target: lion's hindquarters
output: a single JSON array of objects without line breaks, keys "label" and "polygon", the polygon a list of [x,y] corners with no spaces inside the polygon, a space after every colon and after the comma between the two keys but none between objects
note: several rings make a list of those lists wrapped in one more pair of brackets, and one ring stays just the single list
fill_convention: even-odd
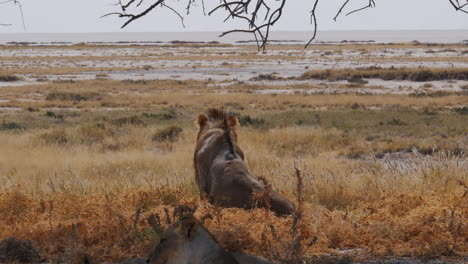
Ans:
[{"label": "lion's hindquarters", "polygon": [[240,166],[239,162],[233,161],[227,161],[226,164],[216,164],[211,171],[213,181],[212,182],[210,195],[213,202],[218,205],[226,207],[235,207],[247,209],[251,209],[254,205],[253,192],[260,190],[261,186],[249,179],[250,175],[245,175],[246,171]]},{"label": "lion's hindquarters", "polygon": [[258,197],[254,196],[261,196],[265,191],[264,185],[250,175],[243,161],[237,160],[235,161],[228,161],[216,163],[211,171],[213,182],[210,193],[211,195],[211,199],[216,205],[227,207],[235,207],[247,209],[251,209],[255,207],[265,207],[269,206],[277,215],[289,215],[293,213],[295,209],[294,205],[290,200],[274,191],[271,191],[267,194],[270,200],[268,205]]}]

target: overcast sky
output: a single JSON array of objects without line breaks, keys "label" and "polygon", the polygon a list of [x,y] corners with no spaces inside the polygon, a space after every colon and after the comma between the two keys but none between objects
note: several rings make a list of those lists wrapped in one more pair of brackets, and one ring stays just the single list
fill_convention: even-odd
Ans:
[{"label": "overcast sky", "polygon": [[[210,17],[203,16],[201,8],[194,8],[191,15],[185,19],[186,28],[182,27],[180,21],[175,15],[168,10],[158,9],[150,15],[131,24],[125,29],[121,31],[120,27],[125,20],[115,17],[99,18],[104,14],[118,10],[112,4],[118,0],[22,0],[26,31],[22,28],[20,10],[11,3],[0,5],[0,23],[7,23],[13,25],[8,27],[0,27],[0,33],[75,32],[118,32],[122,31],[139,32],[178,31],[220,31],[242,25],[235,22],[224,23],[221,14]],[[318,9],[319,15],[319,26],[321,30],[345,30],[366,29],[370,30],[391,29],[468,29],[468,14],[456,12],[447,0],[375,0],[378,7],[345,17],[341,17],[336,23],[332,20],[340,5],[345,0],[321,0]],[[283,18],[274,29],[279,30],[311,30],[309,14],[313,0],[288,0]],[[364,5],[368,0],[353,0],[357,7]],[[218,0],[204,0],[208,4],[220,3]],[[189,0],[177,0],[185,3]]]}]

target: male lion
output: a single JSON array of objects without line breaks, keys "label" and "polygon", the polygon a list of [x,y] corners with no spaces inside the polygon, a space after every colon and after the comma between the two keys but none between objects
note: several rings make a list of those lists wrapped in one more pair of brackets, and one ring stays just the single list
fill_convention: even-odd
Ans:
[{"label": "male lion", "polygon": [[236,128],[239,124],[238,119],[232,115],[228,116],[224,111],[216,109],[210,109],[207,116],[201,115],[197,118],[196,122],[199,127],[194,157],[194,164],[196,181],[200,191],[201,195],[206,195],[209,200],[216,205],[227,207],[234,207],[250,209],[256,206],[266,207],[268,203],[272,211],[279,215],[288,215],[294,213],[294,205],[290,200],[274,191],[269,191],[268,195],[269,199],[255,199],[255,194],[265,194],[266,190],[265,186],[262,184],[251,175],[244,161],[244,155],[237,143],[237,137]]}]

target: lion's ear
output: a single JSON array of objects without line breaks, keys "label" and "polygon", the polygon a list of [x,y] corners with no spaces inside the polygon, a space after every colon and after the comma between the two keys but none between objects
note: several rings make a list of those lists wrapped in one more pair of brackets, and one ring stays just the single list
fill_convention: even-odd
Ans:
[{"label": "lion's ear", "polygon": [[233,115],[230,115],[228,118],[227,123],[229,127],[233,127],[234,128],[238,126],[239,126],[239,122],[237,117]]},{"label": "lion's ear", "polygon": [[199,115],[196,120],[195,123],[198,127],[202,127],[207,124],[208,118],[204,115]]},{"label": "lion's ear", "polygon": [[176,230],[181,236],[191,240],[194,236],[199,227],[199,224],[195,217],[191,216],[187,216],[189,217],[184,217],[182,218],[179,226]]}]

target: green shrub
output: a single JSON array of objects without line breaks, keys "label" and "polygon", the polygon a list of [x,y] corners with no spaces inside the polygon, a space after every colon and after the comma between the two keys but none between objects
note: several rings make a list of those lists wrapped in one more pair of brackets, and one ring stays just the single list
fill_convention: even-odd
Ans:
[{"label": "green shrub", "polygon": [[14,122],[5,122],[0,125],[0,130],[21,130],[26,128],[22,125],[18,123]]},{"label": "green shrub", "polygon": [[457,107],[454,111],[459,114],[462,115],[468,115],[468,108],[467,106],[463,106],[465,107],[458,108]]},{"label": "green shrub", "polygon": [[255,117],[252,117],[248,115],[244,115],[246,116],[241,116],[239,119],[240,124],[243,126],[260,127],[264,127],[266,123],[264,119]]},{"label": "green shrub", "polygon": [[47,117],[58,119],[62,119],[65,117],[61,114],[56,114],[56,113],[51,111],[47,111],[46,114]]}]

